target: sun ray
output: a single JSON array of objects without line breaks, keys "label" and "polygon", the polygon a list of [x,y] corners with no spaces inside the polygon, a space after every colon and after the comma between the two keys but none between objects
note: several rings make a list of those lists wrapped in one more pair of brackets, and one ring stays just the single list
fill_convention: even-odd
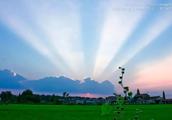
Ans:
[{"label": "sun ray", "polygon": [[[76,76],[78,76],[78,72],[82,70],[83,69],[82,64],[83,66],[83,55],[81,42],[80,37],[80,26],[79,7],[79,3],[67,1],[60,3],[56,1],[53,3],[47,5],[47,2],[41,2],[41,7],[37,7],[39,3],[35,4],[33,4],[29,1],[30,8],[29,9],[31,13],[35,13],[33,15],[34,20],[38,25],[43,32],[44,30],[44,32],[48,39],[51,45],[55,50],[53,52],[57,53],[62,59],[69,67],[73,72]],[[63,8],[61,8],[61,4],[63,5]],[[75,67],[79,65],[81,67]],[[28,5],[28,0],[26,4]],[[50,24],[45,24],[48,23]]]},{"label": "sun ray", "polygon": [[[110,67],[106,69],[107,70],[102,73],[102,74],[107,77],[111,75],[114,68],[118,68],[118,66],[125,66],[125,64],[126,64],[137,54],[141,51],[147,46],[153,42],[157,38],[167,29],[172,25],[172,16],[168,13],[170,12],[165,12],[167,13],[162,13],[161,15],[157,17],[155,21],[152,21],[152,22],[145,32],[140,36],[139,37],[137,41],[138,42],[133,43],[131,47],[126,50],[124,54],[120,56],[120,60],[119,58],[116,62],[113,62],[116,64],[112,64],[108,66]],[[100,78],[103,76],[99,76]]]},{"label": "sun ray", "polygon": [[[96,60],[94,71],[94,76],[98,76],[102,73],[105,68],[109,63],[122,45],[132,32],[147,11],[148,10],[128,11],[128,10],[133,5],[137,7],[140,5],[143,7],[144,7],[149,3],[151,3],[151,1],[143,1],[138,4],[133,0],[128,2],[124,1],[124,0],[119,2],[116,0],[115,1],[111,1],[107,4],[107,8],[105,20],[102,29],[101,38],[101,42],[99,47],[97,55]],[[125,8],[129,7],[128,8],[128,9]]]},{"label": "sun ray", "polygon": [[[42,55],[50,60],[62,73],[72,77],[80,77],[79,71],[83,70],[82,69],[83,61],[83,54],[81,49],[80,36],[80,27],[79,8],[78,10],[79,5],[75,2],[66,1],[62,2],[58,1],[35,1],[29,0],[31,1],[23,1],[19,4],[16,3],[8,5],[7,2],[3,2],[1,9],[1,20],[11,29],[24,40],[29,44]],[[37,31],[42,32],[40,36]],[[81,67],[75,67],[79,65]],[[63,5],[63,7],[59,6]]]}]

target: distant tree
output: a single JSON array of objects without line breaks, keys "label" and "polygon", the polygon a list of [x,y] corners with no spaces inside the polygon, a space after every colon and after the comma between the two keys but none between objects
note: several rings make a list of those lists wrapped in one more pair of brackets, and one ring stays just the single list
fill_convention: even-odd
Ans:
[{"label": "distant tree", "polygon": [[137,89],[137,95],[140,95],[140,91],[141,90]]},{"label": "distant tree", "polygon": [[14,95],[9,91],[4,91],[6,92],[2,92],[0,95],[1,99],[1,102],[7,104],[14,101],[13,100]]},{"label": "distant tree", "polygon": [[53,94],[51,97],[50,102],[51,100],[51,104],[61,104],[63,103],[59,101],[59,96],[57,96]]},{"label": "distant tree", "polygon": [[56,102],[56,96],[53,94],[51,97],[51,102],[55,104]]},{"label": "distant tree", "polygon": [[67,92],[66,97],[69,97],[69,93],[68,94]]},{"label": "distant tree", "polygon": [[64,91],[62,96],[65,97],[66,95],[66,91],[65,93]]},{"label": "distant tree", "polygon": [[166,103],[166,96],[164,90],[163,93],[163,99],[162,101],[165,105]]},{"label": "distant tree", "polygon": [[63,102],[64,104],[68,104],[70,100],[69,95],[69,93],[65,92],[63,92],[63,97],[64,101]]},{"label": "distant tree", "polygon": [[33,95],[32,100],[32,102],[37,104],[40,103],[41,99],[40,100],[40,95]]},{"label": "distant tree", "polygon": [[166,96],[164,90],[163,93],[163,100],[166,100]]},{"label": "distant tree", "polygon": [[130,90],[130,92],[128,92],[128,95],[131,99],[133,94]]},{"label": "distant tree", "polygon": [[23,91],[21,95],[19,97],[21,98],[19,98],[21,103],[34,103],[34,96],[32,91],[28,89],[24,91]]},{"label": "distant tree", "polygon": [[23,91],[21,95],[24,96],[32,96],[33,94],[34,93],[30,90],[28,89],[24,91]]},{"label": "distant tree", "polygon": [[22,98],[20,92],[17,98],[17,102],[20,103],[22,102]]},{"label": "distant tree", "polygon": [[65,92],[63,92],[63,97],[69,97],[69,93]]}]

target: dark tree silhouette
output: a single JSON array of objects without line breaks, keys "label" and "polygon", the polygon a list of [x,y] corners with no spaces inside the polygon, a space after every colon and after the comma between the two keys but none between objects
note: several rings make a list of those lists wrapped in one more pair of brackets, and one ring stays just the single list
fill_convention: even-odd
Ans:
[{"label": "dark tree silhouette", "polygon": [[163,99],[162,101],[165,105],[166,103],[166,96],[164,90],[163,93]]},{"label": "dark tree silhouette", "polygon": [[164,90],[163,93],[163,100],[166,100],[166,96]]},{"label": "dark tree silhouette", "polygon": [[38,95],[34,95],[32,91],[28,89],[24,91],[23,91],[21,95],[19,95],[19,102],[22,103],[39,103],[40,101],[40,96]]},{"label": "dark tree silhouette", "polygon": [[32,96],[33,94],[34,93],[30,90],[28,89],[24,91],[23,90],[22,96]]},{"label": "dark tree silhouette", "polygon": [[63,92],[63,97],[66,97],[64,98],[69,97],[69,93],[65,92]]},{"label": "dark tree silhouette", "polygon": [[9,91],[4,91],[6,92],[2,92],[0,95],[2,103],[9,104],[7,103],[13,102],[13,96],[11,92]]},{"label": "dark tree silhouette", "polygon": [[140,91],[141,90],[137,89],[137,95],[140,95]]}]

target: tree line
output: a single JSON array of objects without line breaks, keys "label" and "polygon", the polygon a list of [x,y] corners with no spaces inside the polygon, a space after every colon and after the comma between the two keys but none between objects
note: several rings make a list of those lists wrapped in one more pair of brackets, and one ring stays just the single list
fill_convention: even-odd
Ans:
[{"label": "tree line", "polygon": [[12,94],[12,92],[10,91],[2,91],[0,95],[0,103],[3,104],[61,104],[63,103],[58,100],[62,97],[66,97],[66,93],[66,92],[62,94],[65,95],[65,96],[59,96],[52,94],[54,95],[46,95],[32,94],[34,93],[30,90],[28,89],[24,91],[21,94],[17,95]]}]

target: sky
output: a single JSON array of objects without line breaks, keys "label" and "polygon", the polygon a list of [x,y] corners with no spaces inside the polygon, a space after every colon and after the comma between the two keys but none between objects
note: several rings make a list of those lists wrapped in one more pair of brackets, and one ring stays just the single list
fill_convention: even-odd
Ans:
[{"label": "sky", "polygon": [[82,80],[85,78],[90,77],[99,82],[106,80],[110,80],[115,86],[118,91],[117,79],[118,81],[119,72],[118,67],[121,66],[126,68],[125,81],[133,90],[140,88],[143,92],[151,91],[155,93],[164,90],[168,92],[169,95],[172,90],[172,77],[171,73],[172,69],[172,17],[172,0],[110,0],[14,0],[0,0],[0,69],[10,69],[22,75],[31,80],[42,78],[46,76],[66,76],[73,79]]}]

